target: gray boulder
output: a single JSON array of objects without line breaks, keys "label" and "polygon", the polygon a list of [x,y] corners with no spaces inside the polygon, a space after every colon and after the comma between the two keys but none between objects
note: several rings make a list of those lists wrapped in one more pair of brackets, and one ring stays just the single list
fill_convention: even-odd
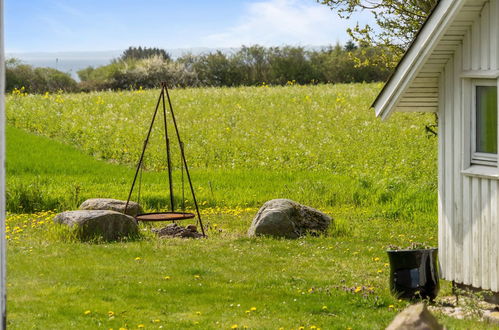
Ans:
[{"label": "gray boulder", "polygon": [[385,330],[440,330],[444,328],[440,325],[435,317],[429,312],[424,303],[420,303],[409,306],[397,315],[390,325]]},{"label": "gray boulder", "polygon": [[125,237],[131,237],[138,234],[138,227],[133,217],[124,214],[119,212],[107,210],[78,210],[76,211],[68,211],[57,214],[54,219],[54,222],[66,225],[75,230],[78,238],[84,240],[96,238],[101,238],[105,240],[114,240]]},{"label": "gray boulder", "polygon": [[332,221],[331,217],[315,209],[298,203],[288,199],[275,199],[266,202],[260,209],[254,218],[248,232],[249,236],[267,235],[272,236],[290,238],[297,238],[308,233],[325,233]]},{"label": "gray boulder", "polygon": [[[126,201],[114,199],[104,198],[93,198],[85,201],[80,205],[79,210],[110,210],[119,212],[124,213],[126,204]],[[136,202],[130,201],[127,210],[126,214],[134,217],[138,214],[143,213],[142,207]]]}]

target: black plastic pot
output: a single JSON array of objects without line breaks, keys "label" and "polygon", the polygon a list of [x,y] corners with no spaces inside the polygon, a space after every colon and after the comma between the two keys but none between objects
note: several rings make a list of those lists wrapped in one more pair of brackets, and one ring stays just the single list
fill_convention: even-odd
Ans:
[{"label": "black plastic pot", "polygon": [[437,296],[439,289],[438,254],[438,249],[432,249],[404,250],[387,250],[390,263],[390,290],[395,296],[401,299],[415,300],[422,299],[428,299],[432,300]]}]

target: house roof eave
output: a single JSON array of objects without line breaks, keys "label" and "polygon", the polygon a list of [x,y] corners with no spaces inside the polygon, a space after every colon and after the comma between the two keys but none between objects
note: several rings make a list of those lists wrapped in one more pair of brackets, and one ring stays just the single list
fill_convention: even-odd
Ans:
[{"label": "house roof eave", "polygon": [[425,63],[427,59],[444,34],[447,28],[452,22],[464,4],[466,0],[441,0],[430,14],[401,60],[371,106],[375,111],[376,116],[380,117],[384,120],[388,119],[391,114],[394,110],[403,93],[407,88]]}]

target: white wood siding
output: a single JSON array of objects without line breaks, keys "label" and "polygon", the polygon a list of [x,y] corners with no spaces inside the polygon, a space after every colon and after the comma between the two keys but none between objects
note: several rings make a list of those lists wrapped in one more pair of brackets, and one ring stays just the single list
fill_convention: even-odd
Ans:
[{"label": "white wood siding", "polygon": [[439,119],[438,221],[439,255],[443,278],[460,283],[499,292],[499,167],[471,165],[472,95],[473,79],[494,79],[499,82],[499,0],[441,0],[387,84],[373,104],[377,115],[386,120],[393,111],[437,112]]},{"label": "white wood siding", "polygon": [[[486,76],[499,69],[499,0],[492,0],[486,2],[472,1],[466,6],[467,10],[461,17],[463,29],[459,30],[454,23],[452,31],[460,31],[464,33],[445,65],[439,81],[437,106],[440,120],[439,145],[439,255],[443,278],[467,285],[499,292],[499,179],[480,175],[464,174],[463,170],[470,168],[470,104],[471,76]],[[464,74],[473,70],[474,74]]]},{"label": "white wood siding", "polygon": [[[439,108],[439,78],[442,73],[443,68],[456,52],[458,47],[462,45],[463,39],[468,33],[470,26],[475,22],[480,25],[482,21],[477,19],[485,6],[489,6],[485,0],[467,0],[457,17],[447,29],[444,35],[424,65],[408,88],[404,93],[395,108],[395,111],[408,112],[437,112]],[[495,63],[490,55],[496,47],[491,44],[490,46],[481,44],[486,48],[488,52],[482,51],[483,57],[473,57],[473,65],[476,70],[481,69],[480,65],[483,60],[487,65]],[[474,42],[473,49],[479,48],[480,39],[489,37],[489,29],[480,29],[480,26],[474,30],[473,36],[467,36]],[[489,17],[482,23],[488,26],[493,24],[497,24],[497,19],[491,19],[489,24]],[[460,51],[462,57],[472,57],[468,48],[466,54]],[[494,8],[491,7],[487,9],[487,13]]]}]

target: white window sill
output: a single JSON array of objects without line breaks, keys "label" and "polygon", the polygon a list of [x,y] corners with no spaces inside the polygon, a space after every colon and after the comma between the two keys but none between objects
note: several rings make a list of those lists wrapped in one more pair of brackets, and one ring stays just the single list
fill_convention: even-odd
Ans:
[{"label": "white window sill", "polygon": [[461,172],[462,174],[467,176],[474,177],[489,179],[499,180],[499,169],[495,166],[473,165],[472,166],[466,169]]}]

